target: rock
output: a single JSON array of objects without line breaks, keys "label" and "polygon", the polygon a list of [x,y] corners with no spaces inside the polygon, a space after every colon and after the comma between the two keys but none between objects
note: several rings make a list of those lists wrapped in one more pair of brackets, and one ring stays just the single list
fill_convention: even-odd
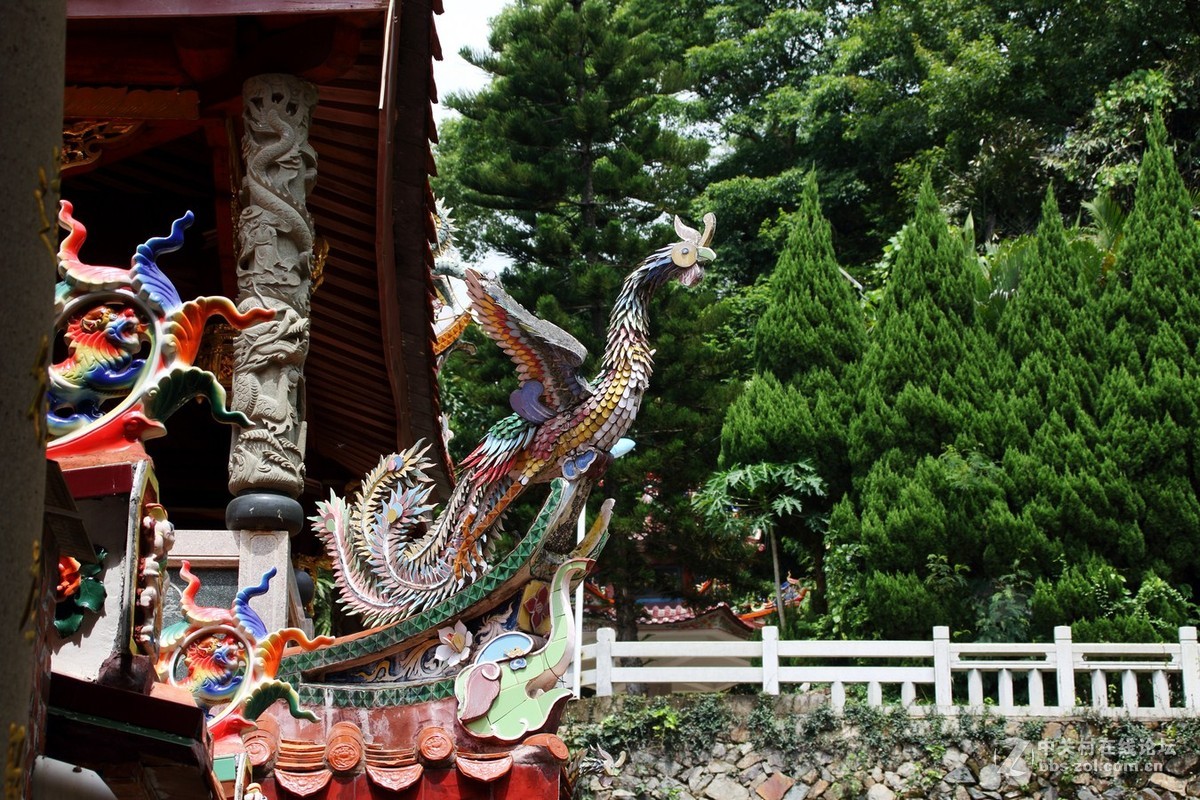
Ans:
[{"label": "rock", "polygon": [[708,784],[713,779],[711,775],[701,768],[697,767],[693,772],[687,783],[689,791],[695,794],[699,794]]},{"label": "rock", "polygon": [[910,760],[899,765],[896,769],[896,773],[902,778],[907,779],[918,770],[918,766],[915,762]]},{"label": "rock", "polygon": [[801,777],[801,782],[812,785],[821,777],[820,773],[815,767],[805,772]]},{"label": "rock", "polygon": [[1142,788],[1135,797],[1138,800],[1164,800],[1159,793],[1149,788]]},{"label": "rock", "polygon": [[628,790],[622,789],[616,789],[612,791],[611,797],[615,799],[636,798],[636,794]]},{"label": "rock", "polygon": [[978,779],[979,785],[982,790],[989,791],[994,791],[999,789],[1003,781],[1003,776],[998,766],[994,764],[989,764],[982,767],[979,772]]},{"label": "rock", "polygon": [[1173,776],[1180,777],[1188,776],[1196,770],[1197,765],[1200,765],[1200,753],[1191,752],[1176,756],[1168,760],[1163,767],[1163,771]]},{"label": "rock", "polygon": [[963,785],[960,784],[954,787],[954,800],[970,800],[970,794]]},{"label": "rock", "polygon": [[1063,734],[1063,727],[1062,723],[1054,721],[1047,723],[1043,729],[1042,738],[1045,739],[1053,739],[1060,738]]},{"label": "rock", "polygon": [[818,779],[812,786],[809,792],[809,796],[813,798],[817,798],[824,794],[830,785],[830,782],[823,779]]},{"label": "rock", "polygon": [[745,770],[763,761],[764,757],[756,752],[752,752],[743,756],[736,764],[737,770]]},{"label": "rock", "polygon": [[792,786],[781,800],[806,800],[810,795],[810,786],[802,782],[798,782]]},{"label": "rock", "polygon": [[727,753],[727,748],[725,744],[718,742],[713,745],[711,752],[714,759],[723,759]]},{"label": "rock", "polygon": [[871,770],[870,775],[871,780],[876,783],[880,783],[883,782],[883,773],[881,769],[877,766]]},{"label": "rock", "polygon": [[942,765],[949,769],[952,769],[965,763],[967,759],[967,755],[960,750],[954,747],[949,747],[945,752],[942,758]]},{"label": "rock", "polygon": [[760,782],[764,777],[764,772],[762,764],[755,764],[749,768],[740,772],[739,775],[740,779],[743,784],[752,784],[757,785],[756,781]]},{"label": "rock", "polygon": [[755,789],[755,793],[764,800],[782,800],[788,795],[795,784],[794,780],[781,772],[775,772]]},{"label": "rock", "polygon": [[964,764],[952,770],[943,777],[944,781],[949,784],[972,784],[976,783],[976,778]]},{"label": "rock", "polygon": [[896,772],[888,771],[884,773],[884,782],[891,788],[896,791],[902,791],[905,786],[905,780]]},{"label": "rock", "polygon": [[749,800],[750,795],[748,790],[735,781],[724,775],[718,775],[709,783],[704,792],[704,797],[714,800]]},{"label": "rock", "polygon": [[1168,791],[1182,796],[1186,791],[1187,787],[1187,781],[1181,778],[1166,774],[1162,772],[1155,772],[1149,776],[1149,783]]},{"label": "rock", "polygon": [[717,775],[727,773],[732,771],[735,769],[734,765],[727,761],[721,760],[715,760],[707,766],[707,771],[712,774]]},{"label": "rock", "polygon": [[868,790],[866,796],[867,800],[894,800],[896,794],[883,783],[876,783]]},{"label": "rock", "polygon": [[1085,786],[1079,788],[1076,794],[1076,800],[1100,800],[1100,796],[1095,793],[1089,788]]}]

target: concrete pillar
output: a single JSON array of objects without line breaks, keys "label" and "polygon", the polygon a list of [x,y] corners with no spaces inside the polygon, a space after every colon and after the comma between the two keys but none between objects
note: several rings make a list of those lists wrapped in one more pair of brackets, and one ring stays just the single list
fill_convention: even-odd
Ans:
[{"label": "concrete pillar", "polygon": [[0,44],[6,63],[0,74],[0,102],[6,121],[0,128],[0,241],[4,241],[4,307],[0,317],[0,448],[4,456],[3,478],[0,482],[0,506],[5,512],[0,529],[0,659],[0,754],[4,754],[3,797],[30,797],[29,781],[38,744],[41,673],[35,619],[42,582],[38,578],[45,481],[45,392],[55,270],[58,155],[61,145],[65,39],[65,0],[11,0],[4,5]]},{"label": "concrete pillar", "polygon": [[262,306],[276,311],[275,320],[243,330],[236,341],[232,408],[247,414],[256,427],[236,430],[231,448],[229,489],[236,496],[227,508],[226,525],[240,535],[242,586],[258,582],[266,568],[276,567],[279,572],[268,593],[252,603],[269,628],[283,627],[287,621],[288,584],[291,574],[288,536],[299,531],[305,519],[297,499],[303,490],[305,436],[303,367],[309,344],[309,320],[314,233],[305,200],[316,179],[316,156],[307,139],[318,91],[311,84],[289,75],[262,75],[247,80],[243,88],[243,176],[238,224],[238,309],[244,312]]}]

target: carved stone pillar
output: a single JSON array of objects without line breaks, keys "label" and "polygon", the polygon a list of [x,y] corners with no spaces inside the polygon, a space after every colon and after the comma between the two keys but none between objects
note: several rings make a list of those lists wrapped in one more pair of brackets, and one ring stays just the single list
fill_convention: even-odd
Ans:
[{"label": "carved stone pillar", "polygon": [[[236,429],[231,449],[229,490],[236,496],[226,510],[227,527],[242,532],[242,584],[258,582],[264,560],[261,540],[249,532],[297,533],[303,523],[303,511],[296,501],[303,488],[305,435],[303,367],[309,344],[309,319],[314,235],[312,219],[306,208],[306,198],[316,179],[316,155],[307,138],[317,94],[315,86],[289,75],[262,75],[247,80],[243,88],[243,176],[237,225],[239,311],[262,306],[276,311],[275,319],[243,331],[235,344],[232,408],[246,414],[256,425],[251,429]],[[287,584],[291,573],[286,536],[275,536],[283,551],[271,559],[280,572],[258,610],[270,626],[286,606]]]}]

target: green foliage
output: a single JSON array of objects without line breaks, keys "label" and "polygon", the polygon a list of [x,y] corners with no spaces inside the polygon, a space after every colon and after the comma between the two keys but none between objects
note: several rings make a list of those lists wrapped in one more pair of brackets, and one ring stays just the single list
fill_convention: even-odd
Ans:
[{"label": "green foliage", "polygon": [[741,548],[741,569],[748,567],[744,544],[752,538],[776,535],[816,538],[819,543],[823,519],[812,511],[810,501],[823,495],[825,487],[810,465],[803,461],[785,464],[761,463],[735,468],[714,474],[692,498],[692,505],[703,518],[710,535],[721,537],[733,548]]},{"label": "green foliage", "polygon": [[[1053,625],[1070,623],[1089,638],[1167,638],[1194,611],[1190,592],[1200,573],[1200,502],[1195,464],[1200,426],[1200,236],[1191,187],[1200,175],[1200,40],[1185,2],[1126,3],[1081,10],[1057,4],[927,0],[897,4],[732,0],[661,5],[650,0],[521,0],[499,17],[487,52],[471,58],[495,76],[485,91],[450,101],[464,116],[443,131],[441,192],[449,196],[480,248],[496,248],[516,261],[509,282],[515,297],[597,349],[606,309],[626,265],[643,255],[673,203],[704,186],[694,210],[716,211],[721,222],[712,294],[668,294],[656,333],[658,373],[634,433],[640,447],[614,467],[604,491],[619,498],[606,571],[628,598],[650,584],[645,552],[750,580],[742,539],[748,522],[711,503],[710,528],[685,498],[716,471],[806,463],[825,494],[786,489],[762,510],[787,521],[784,552],[815,592],[805,629],[851,636],[927,636],[931,624],[950,624],[958,635],[994,639],[1048,636]],[[468,446],[506,404],[512,366],[483,349],[472,359],[457,357],[442,375],[460,444]],[[718,145],[707,162],[701,133]]]},{"label": "green foliage", "polygon": [[988,707],[984,706],[978,714],[965,709],[957,718],[957,733],[960,738],[980,741],[989,747],[994,747],[1005,738],[1005,717],[993,714]]},{"label": "green foliage", "polygon": [[56,631],[60,637],[67,637],[76,633],[84,621],[85,613],[94,616],[102,611],[107,594],[101,575],[104,569],[103,562],[107,555],[106,548],[96,546],[94,563],[80,563],[77,568],[77,586],[56,603],[54,625]]},{"label": "green foliage", "polygon": [[660,697],[648,700],[638,696],[627,696],[618,711],[605,717],[600,723],[576,726],[570,729],[567,741],[571,748],[599,747],[611,753],[627,750],[639,750],[649,746],[658,747],[668,752],[681,750],[693,754],[707,751],[717,739],[726,734],[734,721],[727,705],[720,694],[696,694],[681,699]]},{"label": "green foliage", "polygon": [[771,246],[760,233],[762,222],[796,206],[798,172],[813,168],[821,178],[826,211],[840,235],[839,248],[849,263],[866,263],[899,226],[926,173],[955,214],[973,213],[982,242],[1026,232],[1036,221],[1037,200],[1051,177],[1071,208],[1107,187],[1130,186],[1143,138],[1145,113],[1158,106],[1166,111],[1170,129],[1185,150],[1180,161],[1191,184],[1199,173],[1200,36],[1185,2],[1107,4],[1082,9],[1053,2],[1015,3],[939,0],[893,4],[810,2],[724,2],[708,7],[699,26],[691,15],[678,27],[698,28],[711,38],[690,52],[697,81],[697,115],[717,122],[727,149],[715,166],[705,200],[736,221],[745,243],[737,274],[753,276],[770,263]]},{"label": "green foliage", "polygon": [[[461,228],[475,234],[464,243],[468,258],[476,247],[496,249],[522,266],[537,265],[559,276],[585,277],[584,265],[631,263],[646,253],[650,225],[691,182],[693,168],[706,156],[706,143],[666,123],[674,113],[676,83],[660,41],[642,16],[625,12],[618,0],[521,0],[505,8],[493,21],[487,52],[464,51],[463,57],[494,77],[479,93],[449,96],[447,104],[463,116],[443,129],[439,149],[443,178],[434,187],[455,205]],[[606,300],[613,285],[596,272],[590,289]]]},{"label": "green foliage", "polygon": [[1030,601],[1031,623],[1044,637],[1052,633],[1052,627],[1073,619],[1072,634],[1077,641],[1172,641],[1178,638],[1178,628],[1195,615],[1196,608],[1185,595],[1152,573],[1145,575],[1136,593],[1131,591],[1123,575],[1097,555],[1090,555],[1084,562],[1067,567],[1057,580],[1039,579],[1035,585]]}]

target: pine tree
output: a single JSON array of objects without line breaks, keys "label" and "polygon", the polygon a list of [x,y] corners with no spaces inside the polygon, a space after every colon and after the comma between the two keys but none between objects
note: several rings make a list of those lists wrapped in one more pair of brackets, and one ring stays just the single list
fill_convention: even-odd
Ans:
[{"label": "pine tree", "polygon": [[[585,265],[634,263],[645,254],[649,224],[681,199],[706,151],[704,143],[662,123],[672,108],[673,73],[646,22],[623,10],[621,0],[518,0],[494,19],[487,52],[463,52],[465,58],[494,77],[489,85],[475,94],[449,96],[447,103],[463,117],[447,126],[438,155],[449,169],[441,183],[465,224],[476,233],[478,246],[497,250],[522,266],[536,265],[550,271],[549,280],[569,274],[577,281]],[[607,298],[608,285],[595,286]]]}]

